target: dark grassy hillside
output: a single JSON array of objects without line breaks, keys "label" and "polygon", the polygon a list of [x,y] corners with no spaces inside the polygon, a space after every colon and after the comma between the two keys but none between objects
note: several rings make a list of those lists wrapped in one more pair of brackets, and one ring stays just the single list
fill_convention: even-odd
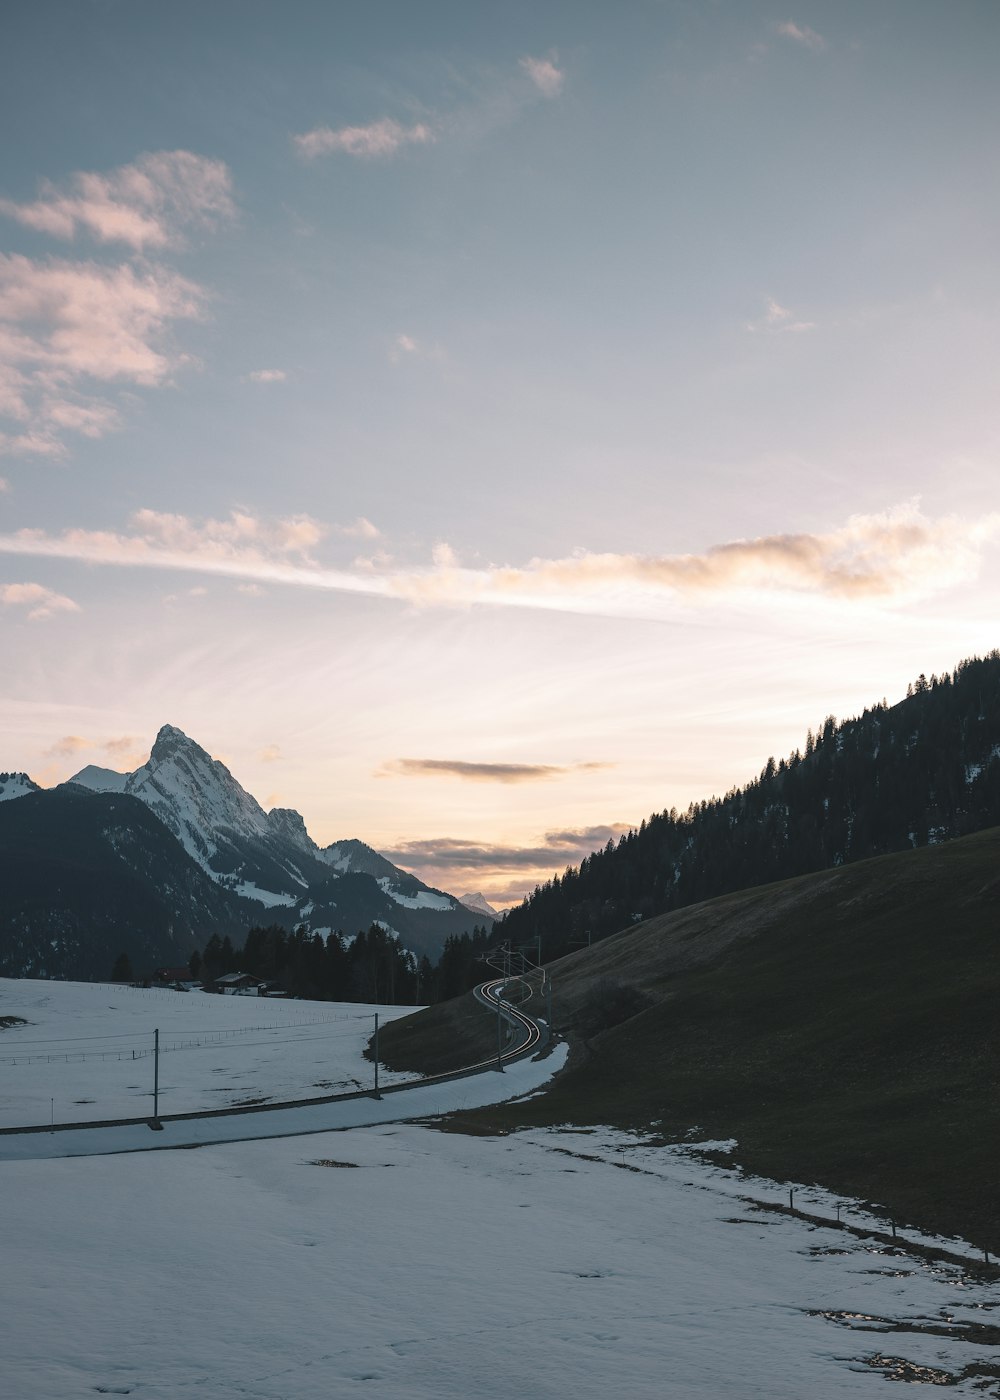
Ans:
[{"label": "dark grassy hillside", "polygon": [[[554,1019],[573,1044],[570,1065],[543,1097],[466,1118],[473,1127],[569,1122],[655,1127],[675,1137],[697,1126],[711,1136],[738,1138],[738,1162],[774,1178],[812,1181],[885,1206],[897,1219],[968,1237],[1000,1253],[1000,1098],[1000,828],[952,842],[877,859],[722,898],[663,916],[554,963]],[[383,1042],[387,1058],[405,1053],[389,1029]]]}]

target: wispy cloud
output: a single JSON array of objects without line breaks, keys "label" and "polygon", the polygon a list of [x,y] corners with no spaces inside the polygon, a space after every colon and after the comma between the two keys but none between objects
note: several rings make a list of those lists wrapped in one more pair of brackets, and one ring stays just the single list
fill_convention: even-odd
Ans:
[{"label": "wispy cloud", "polygon": [[522,846],[444,838],[404,842],[391,849],[382,848],[382,853],[390,860],[439,888],[480,888],[494,903],[508,903],[520,900],[530,889],[571,865],[577,866],[586,857],[628,831],[627,823],[602,825],[546,832],[536,844]]},{"label": "wispy cloud", "polygon": [[747,323],[746,328],[749,332],[782,333],[799,333],[817,328],[815,322],[798,319],[792,311],[771,297],[767,298],[764,314],[756,320]]},{"label": "wispy cloud", "polygon": [[91,740],[79,735],[71,734],[62,737],[46,750],[45,756],[61,758],[71,757],[83,751],[95,748],[95,743]]},{"label": "wispy cloud", "polygon": [[339,525],[335,527],[336,533],[346,537],[367,540],[374,540],[381,537],[381,531],[367,517],[361,516],[346,525]]},{"label": "wispy cloud", "polygon": [[0,449],[10,453],[57,455],[63,450],[61,435],[69,430],[95,439],[119,427],[118,409],[92,392],[92,381],[150,387],[163,384],[186,359],[168,344],[167,332],[175,320],[200,318],[205,298],[200,287],[167,269],[148,264],[111,266],[57,259],[38,261],[19,255],[0,255],[0,413],[19,424],[18,432],[2,434]]},{"label": "wispy cloud", "polygon": [[262,384],[280,383],[286,381],[288,377],[286,371],[279,369],[260,369],[249,373],[246,377],[250,382]]},{"label": "wispy cloud", "polygon": [[487,843],[483,844],[455,838],[436,838],[403,842],[394,848],[381,851],[388,860],[405,865],[411,864],[461,866],[467,868],[515,868],[558,865],[578,861],[630,829],[626,824],[615,824],[546,832],[536,846],[517,846]]},{"label": "wispy cloud", "polygon": [[140,743],[138,737],[133,735],[123,735],[104,740],[102,746],[107,754],[115,759],[130,760],[135,757],[137,752],[141,755],[141,750],[137,750],[136,746]]},{"label": "wispy cloud", "polygon": [[538,90],[547,98],[555,98],[561,93],[564,84],[565,76],[552,59],[524,56],[519,60],[520,66]]},{"label": "wispy cloud", "polygon": [[325,126],[319,126],[305,133],[293,135],[293,144],[301,156],[311,160],[323,155],[339,152],[361,159],[383,159],[393,156],[406,146],[428,144],[436,139],[431,127],[423,122],[405,126],[392,118],[384,117],[366,126],[346,126],[335,129]]},{"label": "wispy cloud", "polygon": [[63,187],[43,180],[36,200],[21,203],[0,198],[0,212],[34,230],[66,240],[86,232],[102,243],[124,243],[138,252],[183,246],[183,230],[189,227],[209,227],[235,214],[230,172],[224,162],[181,150],[142,155],[134,162],[106,173],[76,172]]},{"label": "wispy cloud", "polygon": [[283,755],[279,745],[275,744],[271,744],[266,746],[258,752],[257,757],[260,762],[268,764],[278,762],[283,760]]},{"label": "wispy cloud", "polygon": [[142,763],[146,755],[136,735],[115,736],[107,739],[95,739],[71,733],[60,738],[45,752],[45,757],[61,760],[74,759],[79,761],[79,756],[87,752],[102,753],[110,763],[120,771],[127,771]]},{"label": "wispy cloud", "polygon": [[46,620],[61,613],[80,612],[80,607],[75,601],[44,586],[33,582],[0,585],[0,605],[5,607],[27,608],[27,618],[32,621]]},{"label": "wispy cloud", "polygon": [[790,19],[776,24],[776,32],[782,36],[814,51],[819,51],[826,47],[826,39],[814,30]]},{"label": "wispy cloud", "polygon": [[608,763],[590,762],[567,765],[473,762],[457,760],[401,758],[388,763],[380,774],[395,774],[403,776],[437,776],[456,777],[467,781],[512,784],[553,779],[575,772],[608,768]]},{"label": "wispy cloud", "polygon": [[183,150],[145,155],[108,173],[78,172],[63,186],[44,181],[34,202],[0,201],[0,212],[37,231],[68,241],[86,233],[100,244],[126,244],[133,257],[114,266],[90,260],[0,255],[0,415],[17,426],[0,431],[0,453],[56,457],[64,454],[66,433],[97,439],[121,427],[119,408],[94,392],[94,384],[147,387],[163,385],[189,358],[172,346],[169,334],[176,322],[201,318],[207,299],[204,289],[163,265],[148,260],[148,253],[183,247],[187,230],[212,227],[236,213],[227,165]]},{"label": "wispy cloud", "polygon": [[975,578],[986,547],[1000,535],[1000,512],[969,521],[953,516],[927,518],[913,501],[880,514],[858,515],[826,533],[783,533],[727,542],[693,554],[650,555],[581,552],[560,559],[536,558],[521,566],[461,567],[448,545],[436,545],[430,568],[334,569],[321,565],[312,554],[329,529],[307,515],[266,522],[242,511],[222,520],[195,521],[187,517],[143,510],[134,514],[128,533],[71,529],[56,535],[30,528],[0,536],[0,552],[126,566],[140,566],[222,574],[256,582],[375,595],[423,606],[484,604],[557,609],[581,612],[628,611],[661,598],[704,604],[717,597],[777,593],[814,595],[849,601],[899,601],[927,595]]},{"label": "wispy cloud", "polygon": [[399,363],[405,356],[416,356],[419,352],[419,346],[413,337],[404,333],[397,333],[393,339],[389,351],[389,361],[394,364]]}]

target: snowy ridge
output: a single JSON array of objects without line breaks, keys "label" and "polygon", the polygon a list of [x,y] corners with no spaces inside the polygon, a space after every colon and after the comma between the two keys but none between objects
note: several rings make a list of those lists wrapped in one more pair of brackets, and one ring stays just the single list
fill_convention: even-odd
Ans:
[{"label": "snowy ridge", "polygon": [[88,765],[67,781],[96,792],[124,792],[131,775],[95,765]]},{"label": "snowy ridge", "polygon": [[41,790],[37,784],[26,774],[22,772],[0,773],[0,801],[11,800]]}]

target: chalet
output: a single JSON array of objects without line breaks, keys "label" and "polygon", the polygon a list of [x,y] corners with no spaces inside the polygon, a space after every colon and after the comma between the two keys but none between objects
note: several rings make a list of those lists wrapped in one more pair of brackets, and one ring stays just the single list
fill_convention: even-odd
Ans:
[{"label": "chalet", "polygon": [[258,995],[263,980],[243,972],[232,972],[219,977],[214,980],[213,987],[216,992],[228,995]]}]

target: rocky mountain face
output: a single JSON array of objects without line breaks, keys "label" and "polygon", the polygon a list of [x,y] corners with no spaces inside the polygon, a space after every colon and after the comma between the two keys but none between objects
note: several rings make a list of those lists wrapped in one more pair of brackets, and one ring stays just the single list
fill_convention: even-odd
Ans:
[{"label": "rocky mountain face", "polygon": [[487,921],[489,915],[419,881],[358,840],[344,840],[321,850],[309,835],[300,813],[290,809],[264,810],[223,765],[175,726],[160,729],[147,762],[129,775],[89,765],[58,788],[43,793],[25,774],[0,774],[0,799],[13,798],[0,829],[0,868],[10,880],[0,915],[0,967],[10,975],[106,976],[104,945],[129,953],[134,967],[182,962],[214,932],[241,940],[250,926],[276,923],[288,929],[302,925],[323,937],[338,931],[350,936],[376,922],[395,934],[404,947],[437,960],[446,939]]}]

